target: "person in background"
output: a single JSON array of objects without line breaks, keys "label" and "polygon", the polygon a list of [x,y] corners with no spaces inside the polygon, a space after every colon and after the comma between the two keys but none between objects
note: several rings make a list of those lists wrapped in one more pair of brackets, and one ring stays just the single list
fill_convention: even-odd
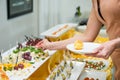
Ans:
[{"label": "person in background", "polygon": [[100,30],[102,25],[104,24],[106,28],[106,31],[108,35],[109,39],[109,41],[102,44],[101,46],[94,50],[94,54],[89,54],[87,55],[98,57],[107,59],[107,57],[108,59],[110,55],[111,57],[115,67],[115,80],[120,80],[120,0],[92,0],[92,7],[90,15],[88,21],[87,25],[87,29],[85,30],[84,34],[78,34],[71,38],[61,41],[54,42],[50,42],[46,39],[43,40],[36,45],[37,48],[50,49],[50,50],[59,49],[59,50],[62,49],[66,49],[66,45],[72,43],[77,40],[80,40],[84,42],[90,42],[94,41],[98,34]]}]

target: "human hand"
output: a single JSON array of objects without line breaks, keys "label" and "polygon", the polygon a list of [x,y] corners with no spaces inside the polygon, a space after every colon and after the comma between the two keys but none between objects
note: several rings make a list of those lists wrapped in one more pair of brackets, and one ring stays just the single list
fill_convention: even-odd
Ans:
[{"label": "human hand", "polygon": [[115,41],[113,40],[106,42],[102,44],[97,48],[96,48],[92,54],[86,54],[86,55],[100,58],[108,59],[109,57],[116,48],[115,43]]},{"label": "human hand", "polygon": [[42,48],[43,50],[47,49],[50,43],[47,39],[43,39],[43,40],[39,42],[34,46],[37,48]]}]

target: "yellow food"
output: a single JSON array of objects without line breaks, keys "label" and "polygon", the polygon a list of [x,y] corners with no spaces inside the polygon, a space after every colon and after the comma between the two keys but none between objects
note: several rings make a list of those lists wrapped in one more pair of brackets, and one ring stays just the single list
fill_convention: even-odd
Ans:
[{"label": "yellow food", "polygon": [[81,50],[83,47],[83,42],[79,40],[77,40],[74,42],[74,46],[76,50]]},{"label": "yellow food", "polygon": [[0,80],[9,80],[9,79],[6,73],[2,70],[0,70]]},{"label": "yellow food", "polygon": [[3,66],[4,65],[0,63],[0,80],[9,80],[9,78],[5,72],[4,72],[2,68]]}]

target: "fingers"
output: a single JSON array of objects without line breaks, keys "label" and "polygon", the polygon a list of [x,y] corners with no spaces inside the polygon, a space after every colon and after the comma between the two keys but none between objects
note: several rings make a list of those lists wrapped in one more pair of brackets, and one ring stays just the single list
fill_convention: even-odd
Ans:
[{"label": "fingers", "polygon": [[102,45],[98,47],[99,48],[94,49],[93,53],[97,53],[101,51],[104,47]]},{"label": "fingers", "polygon": [[89,56],[95,57],[97,53],[88,53],[84,55]]},{"label": "fingers", "polygon": [[40,45],[44,42],[42,41],[41,41],[36,44],[39,45]]},{"label": "fingers", "polygon": [[43,42],[43,40],[41,41],[35,45],[36,48],[40,48],[42,46]]},{"label": "fingers", "polygon": [[46,47],[46,45],[49,41],[47,39],[43,39],[43,40],[36,44],[35,46],[36,48],[40,48],[44,50],[48,49]]},{"label": "fingers", "polygon": [[90,56],[96,57],[99,52],[102,52],[100,51],[104,48],[101,46],[99,47],[95,49],[94,49],[92,53],[88,53],[85,55]]},{"label": "fingers", "polygon": [[36,44],[38,45],[35,46],[40,46],[44,43],[49,41],[46,39],[43,40]]},{"label": "fingers", "polygon": [[107,59],[108,59],[110,55],[109,52],[109,51],[103,49],[103,50],[96,55],[96,57]]},{"label": "fingers", "polygon": [[107,59],[109,58],[109,55],[102,55],[98,53],[93,53],[89,54],[86,54],[84,55],[94,57]]},{"label": "fingers", "polygon": [[45,42],[50,42],[46,39],[44,39]]},{"label": "fingers", "polygon": [[110,53],[107,49],[102,46],[101,46],[97,48],[92,52],[94,53],[87,54],[85,55],[89,56],[101,58],[108,59],[110,55]]}]

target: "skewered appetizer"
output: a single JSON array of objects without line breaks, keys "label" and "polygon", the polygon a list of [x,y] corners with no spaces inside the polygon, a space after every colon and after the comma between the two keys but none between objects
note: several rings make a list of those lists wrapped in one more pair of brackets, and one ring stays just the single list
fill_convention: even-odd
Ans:
[{"label": "skewered appetizer", "polygon": [[64,62],[64,67],[66,67],[67,63],[65,59]]},{"label": "skewered appetizer", "polygon": [[56,72],[53,72],[50,76],[50,80],[55,80],[56,76]]},{"label": "skewered appetizer", "polygon": [[49,79],[47,80],[51,79],[49,80],[67,80],[65,79],[69,80],[70,76],[71,76],[71,72],[73,68],[73,63],[72,62],[68,62],[65,60],[63,61],[62,61],[60,65],[56,66],[58,67],[54,69],[56,70],[53,70],[53,71],[49,77]]},{"label": "skewered appetizer", "polygon": [[63,71],[65,67],[61,65],[60,66],[60,70]]},{"label": "skewered appetizer", "polygon": [[69,79],[71,75],[71,69],[67,69],[66,72]]},{"label": "skewered appetizer", "polygon": [[62,78],[62,80],[66,80],[66,76],[63,74],[61,74]]},{"label": "skewered appetizer", "polygon": [[73,65],[72,60],[70,63],[70,67],[73,69]]}]

